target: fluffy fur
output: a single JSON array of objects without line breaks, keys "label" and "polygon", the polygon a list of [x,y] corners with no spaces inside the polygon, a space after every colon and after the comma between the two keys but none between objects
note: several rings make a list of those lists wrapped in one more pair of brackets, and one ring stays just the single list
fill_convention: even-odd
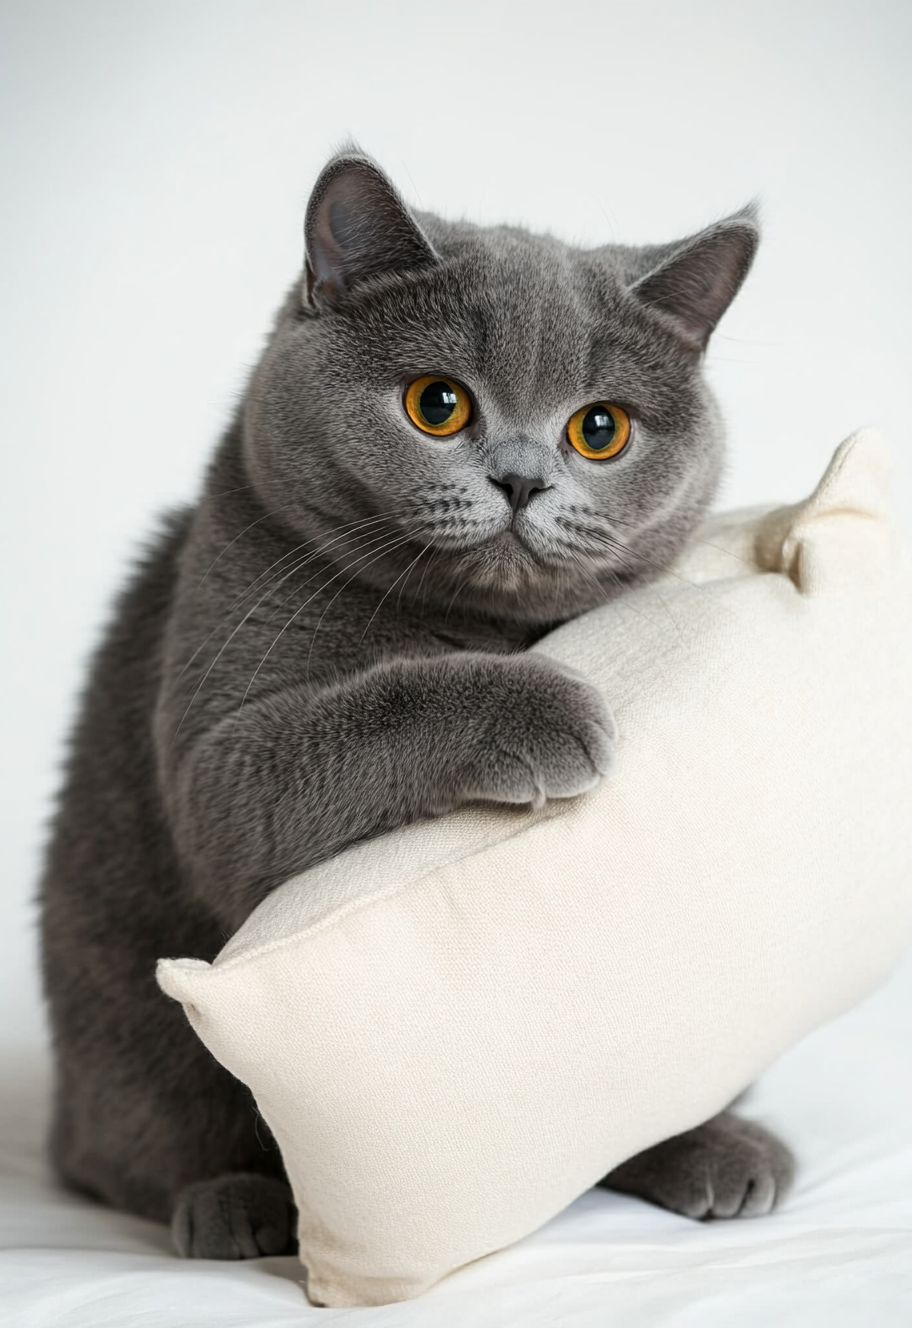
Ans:
[{"label": "fluffy fur", "polygon": [[[66,1182],[109,1203],[171,1223],[180,1253],[237,1258],[287,1248],[294,1221],[278,1155],[246,1091],[213,1060],[153,979],[158,956],[190,954],[209,959],[275,884],[354,841],[478,798],[522,803],[585,792],[610,768],[615,724],[587,680],[522,650],[548,629],[666,568],[713,497],[723,452],[719,414],[702,376],[702,348],[750,266],[758,231],[749,210],[668,247],[579,249],[514,228],[483,228],[410,213],[378,166],[354,151],[327,164],[307,209],[305,270],[288,295],[237,416],[217,450],[198,506],[173,518],[130,582],[92,667],[42,885],[44,968],[58,1066],[52,1156]],[[720,1213],[757,1211],[788,1181],[788,1152],[768,1135],[709,1123],[699,1165],[736,1177]],[[691,1140],[626,1165],[616,1183],[680,1210],[701,1214]],[[422,434],[402,408],[405,385],[429,372],[460,381],[475,400],[471,422],[451,439]],[[632,418],[631,442],[615,460],[587,460],[569,446],[566,423],[576,410],[602,399],[622,405]],[[533,488],[523,505],[510,500],[515,475]],[[763,1204],[742,1198],[759,1166]]]}]

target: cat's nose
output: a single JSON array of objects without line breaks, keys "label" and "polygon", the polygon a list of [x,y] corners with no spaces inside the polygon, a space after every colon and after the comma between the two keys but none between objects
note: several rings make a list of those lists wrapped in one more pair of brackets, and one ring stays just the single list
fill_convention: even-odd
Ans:
[{"label": "cat's nose", "polygon": [[499,478],[490,475],[491,482],[503,491],[511,506],[514,518],[518,511],[527,506],[533,494],[537,492],[543,491],[549,487],[543,478],[523,476],[515,473],[508,473]]}]

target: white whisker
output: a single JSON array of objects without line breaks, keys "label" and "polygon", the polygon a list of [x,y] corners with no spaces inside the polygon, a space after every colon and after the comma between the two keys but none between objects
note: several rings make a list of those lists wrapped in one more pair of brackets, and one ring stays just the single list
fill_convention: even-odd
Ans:
[{"label": "white whisker", "polygon": [[320,616],[315,627],[308,652],[306,668],[309,670],[314,645],[321,626],[326,614],[338,598],[348,586],[358,575],[376,562],[384,555],[405,544],[412,542],[413,536],[408,534],[377,551],[376,556],[363,566],[358,568],[329,601]]},{"label": "white whisker", "polygon": [[369,620],[359,640],[359,645],[363,643],[366,635],[376,616],[386,599],[395,587],[397,583],[409,574],[414,566],[427,551],[431,544],[427,544],[409,564],[405,571],[398,576],[391,584],[384,593]]},{"label": "white whisker", "polygon": [[264,521],[274,516],[279,512],[284,510],[291,505],[286,503],[277,508],[265,513],[249,524],[224,546],[209,566],[198,584],[197,589],[201,587],[213,569],[227,551],[250,530]]},{"label": "white whisker", "polygon": [[[295,610],[278,633],[257,666],[248,684],[235,717],[235,728],[240,718],[241,712],[256,679],[266,661],[283,635],[303,610],[335,580],[349,569],[345,568],[338,571],[326,581]],[[410,541],[411,535],[396,536],[388,546],[382,547],[366,566],[369,566],[386,552],[393,548]],[[315,636],[323,617],[328,609],[338,596],[340,590],[331,600],[324,610],[315,630]],[[343,590],[358,573],[357,570],[342,588]],[[358,561],[362,560],[365,555],[361,555]],[[310,654],[308,654],[308,667],[310,659]]]},{"label": "white whisker", "polygon": [[[215,626],[205,639],[196,649],[182,668],[177,680],[181,678],[216,633],[227,618],[252,594],[263,587],[257,583],[263,583],[272,571],[296,553],[310,544],[312,540],[307,540],[288,551],[255,577],[253,581],[220,617]],[[343,543],[352,538],[366,527],[387,519],[387,513],[374,517],[344,524],[344,533],[331,540],[326,541],[296,563],[291,570],[291,575],[336,544]],[[274,578],[273,590],[278,588],[288,577]],[[336,526],[330,532],[342,529],[342,526]]]}]

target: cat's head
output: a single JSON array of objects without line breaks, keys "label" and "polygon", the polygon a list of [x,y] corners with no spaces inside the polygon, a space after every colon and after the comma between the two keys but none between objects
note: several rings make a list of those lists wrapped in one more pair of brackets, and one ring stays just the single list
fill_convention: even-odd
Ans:
[{"label": "cat's head", "polygon": [[263,501],[295,532],[323,540],[328,555],[368,582],[409,593],[420,584],[423,598],[517,621],[546,623],[571,616],[666,568],[705,511],[716,489],[724,445],[719,413],[701,372],[706,341],[748,272],[758,240],[757,220],[749,209],[667,246],[581,249],[513,227],[481,227],[410,212],[378,165],[352,150],[332,159],[317,181],[307,212],[305,272],[287,301],[248,393],[244,416],[245,462]]}]

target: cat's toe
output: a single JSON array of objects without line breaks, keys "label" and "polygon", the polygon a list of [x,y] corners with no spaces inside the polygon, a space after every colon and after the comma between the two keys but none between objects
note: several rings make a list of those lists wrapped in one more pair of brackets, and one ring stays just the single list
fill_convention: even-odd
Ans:
[{"label": "cat's toe", "polygon": [[794,1161],[790,1150],[775,1136],[758,1124],[733,1116],[725,1116],[726,1127],[713,1134],[708,1143],[704,1162],[710,1194],[706,1212],[702,1216],[709,1218],[749,1217],[766,1215],[784,1198],[792,1183],[794,1175]]},{"label": "cat's toe", "polygon": [[770,1132],[757,1124],[726,1113],[697,1128],[662,1143],[623,1164],[601,1182],[607,1187],[634,1194],[688,1217],[698,1220],[761,1216],[771,1212],[789,1191],[794,1175],[794,1161],[788,1148]]},{"label": "cat's toe", "polygon": [[748,1148],[742,1153],[711,1161],[707,1167],[704,1182],[704,1196],[699,1211],[691,1215],[702,1218],[730,1219],[738,1217],[761,1216],[770,1212],[776,1204],[778,1191],[776,1171],[770,1160]]},{"label": "cat's toe", "polygon": [[295,1245],[295,1211],[289,1186],[277,1179],[255,1174],[237,1173],[191,1184],[179,1194],[172,1217],[171,1228],[173,1244],[177,1252],[184,1257],[233,1260],[292,1253]]}]

